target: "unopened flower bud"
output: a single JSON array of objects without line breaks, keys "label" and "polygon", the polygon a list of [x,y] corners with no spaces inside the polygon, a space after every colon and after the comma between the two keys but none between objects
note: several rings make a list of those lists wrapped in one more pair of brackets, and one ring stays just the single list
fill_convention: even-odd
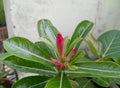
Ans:
[{"label": "unopened flower bud", "polygon": [[59,54],[62,56],[64,51],[64,39],[62,35],[63,34],[58,33],[56,37],[56,43]]},{"label": "unopened flower bud", "polygon": [[56,64],[57,67],[59,68],[63,68],[64,64],[63,66],[63,62],[62,64],[59,60]]}]

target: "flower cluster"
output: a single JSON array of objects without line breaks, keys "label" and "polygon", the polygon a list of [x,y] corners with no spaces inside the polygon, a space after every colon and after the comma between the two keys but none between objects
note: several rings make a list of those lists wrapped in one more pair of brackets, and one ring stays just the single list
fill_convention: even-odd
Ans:
[{"label": "flower cluster", "polygon": [[56,59],[52,58],[50,58],[50,61],[54,63],[57,67],[58,68],[62,69],[62,68],[66,67],[68,62],[72,56],[73,55],[77,52],[77,48],[72,49],[68,55],[66,56],[64,56],[64,39],[61,33],[58,33],[56,37],[56,44],[59,55]]}]

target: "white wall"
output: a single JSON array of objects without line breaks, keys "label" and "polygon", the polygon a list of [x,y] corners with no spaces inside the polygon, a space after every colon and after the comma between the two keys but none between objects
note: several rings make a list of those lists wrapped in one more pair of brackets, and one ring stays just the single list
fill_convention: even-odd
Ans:
[{"label": "white wall", "polygon": [[9,36],[22,36],[32,40],[33,41],[35,41],[39,39],[36,26],[38,20],[43,18],[47,18],[51,20],[56,27],[65,35],[67,35],[71,36],[72,33],[78,23],[82,20],[87,19],[92,21],[96,24],[95,25],[92,31],[93,32],[95,36],[99,36],[102,32],[112,29],[120,29],[120,9],[119,11],[120,5],[120,0],[4,0],[5,9]]},{"label": "white wall", "polygon": [[6,11],[8,28],[9,36],[15,36],[15,35],[19,36],[23,36],[27,38],[33,40],[31,41],[35,41],[39,39],[37,31],[36,24],[39,19],[46,18],[50,19],[55,26],[65,35],[67,35],[71,36],[72,33],[78,23],[82,20],[87,19],[92,21],[95,22],[95,20],[97,12],[98,0],[61,0],[5,0],[4,3],[5,3],[5,7]]},{"label": "white wall", "polygon": [[98,3],[98,7],[97,11],[96,20],[93,32],[95,36],[98,36],[102,33],[109,30],[115,29],[119,29],[120,31],[120,0],[99,0]]}]

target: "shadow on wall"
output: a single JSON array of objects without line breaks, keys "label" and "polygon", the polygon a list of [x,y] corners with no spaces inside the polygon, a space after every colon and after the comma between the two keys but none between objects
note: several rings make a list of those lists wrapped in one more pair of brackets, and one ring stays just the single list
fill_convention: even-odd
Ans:
[{"label": "shadow on wall", "polygon": [[96,24],[94,28],[93,34],[94,32],[95,36],[98,36],[103,32],[113,29],[120,29],[120,9],[119,11],[120,5],[120,0],[99,0],[98,5],[97,13]]}]

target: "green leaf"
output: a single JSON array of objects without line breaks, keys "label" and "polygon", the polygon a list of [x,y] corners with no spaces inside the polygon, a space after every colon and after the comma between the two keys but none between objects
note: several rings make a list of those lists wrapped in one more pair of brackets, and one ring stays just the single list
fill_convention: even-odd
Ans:
[{"label": "green leaf", "polygon": [[39,20],[37,25],[38,29],[38,34],[39,32],[40,37],[47,36],[48,37],[55,43],[56,36],[58,32],[58,31],[48,19],[41,19],[43,20]]},{"label": "green leaf", "polygon": [[89,48],[93,55],[99,56],[99,53],[94,45],[91,40],[86,40],[86,42]]},{"label": "green leaf", "polygon": [[83,39],[80,38],[76,38],[69,46],[65,53],[65,56],[67,56],[73,48],[75,48],[78,43],[79,42]]},{"label": "green leaf", "polygon": [[48,82],[45,87],[46,88],[73,88],[70,82],[65,73],[62,72],[60,73],[49,81]]},{"label": "green leaf", "polygon": [[120,58],[113,58],[115,59],[111,59],[113,60],[118,64],[120,65]]},{"label": "green leaf", "polygon": [[[93,23],[87,20],[82,21],[81,23],[79,23],[74,32],[71,38],[70,44],[71,43],[75,40],[75,39],[79,37],[83,39],[85,38],[92,28],[93,27]],[[83,41],[81,41],[76,45],[79,47],[81,42]]]},{"label": "green leaf", "polygon": [[21,79],[15,83],[12,87],[13,88],[44,88],[44,87],[47,82],[49,78],[44,76],[28,76],[30,77],[26,77]]},{"label": "green leaf", "polygon": [[7,74],[3,72],[0,72],[0,78],[5,77]]},{"label": "green leaf", "polygon": [[83,78],[76,78],[78,79],[74,79],[78,82],[79,86],[79,88],[94,88],[94,86],[92,82],[91,83],[92,80],[91,79]]},{"label": "green leaf", "polygon": [[96,78],[92,78],[92,82],[93,81],[97,84],[103,87],[109,87],[110,86],[110,82],[108,78],[102,78],[98,77]]},{"label": "green leaf", "polygon": [[12,55],[9,53],[1,53],[0,56],[0,61],[2,61],[6,58]]},{"label": "green leaf", "polygon": [[82,49],[81,51],[77,51],[75,54],[75,56],[74,54],[69,63],[70,64],[78,63],[79,60],[80,62],[83,57],[84,59],[85,53]]},{"label": "green leaf", "polygon": [[6,60],[5,58],[3,62],[10,67],[21,71],[33,73],[44,75],[48,76],[52,76],[55,75],[56,72],[52,69],[54,68],[47,67],[50,65],[48,63],[48,66],[41,64],[37,62],[27,60],[14,56],[9,56],[11,57],[7,57]]},{"label": "green leaf", "polygon": [[44,42],[53,48],[54,46],[55,48],[55,45],[49,38],[45,36],[46,37],[42,37],[41,36],[40,41]]},{"label": "green leaf", "polygon": [[64,39],[65,40],[64,45],[64,52],[67,52],[70,41],[70,40],[67,35]]},{"label": "green leaf", "polygon": [[14,55],[22,58],[28,60],[37,62],[47,65],[49,64],[49,66],[53,64],[47,59],[43,57],[45,57],[43,53],[39,51],[41,50],[34,44],[30,41],[24,38],[20,37],[12,37],[14,38],[10,38],[5,41],[4,41],[3,45],[4,43],[4,48],[10,53]]},{"label": "green leaf", "polygon": [[79,84],[75,81],[74,80],[70,80],[71,84],[72,84],[73,88],[79,88]]},{"label": "green leaf", "polygon": [[57,53],[58,56],[58,52],[55,44],[47,37],[41,37],[40,39],[42,40],[39,40],[45,43],[49,45],[47,46],[51,46],[50,47],[55,53]]},{"label": "green leaf", "polygon": [[47,19],[42,19],[40,20],[39,20],[37,24],[38,32],[40,36],[40,37],[45,36],[46,36],[45,28],[46,30],[47,26],[52,25],[54,25]]},{"label": "green leaf", "polygon": [[115,63],[110,61],[104,62],[94,62],[90,61],[92,62],[81,62],[75,65],[78,66],[78,70],[76,70],[76,73],[80,71],[80,72],[84,72],[95,76],[102,77],[107,77],[116,78],[120,78],[120,66],[119,65]]},{"label": "green leaf", "polygon": [[91,58],[86,55],[83,57],[78,59],[80,60],[76,61],[76,63],[83,62],[88,62],[93,61]]},{"label": "green leaf", "polygon": [[39,47],[39,51],[43,53],[41,54],[44,54],[45,58],[49,58],[48,59],[52,57],[55,58],[57,58],[55,56],[55,52],[53,51],[49,45],[42,41],[34,43]]},{"label": "green leaf", "polygon": [[76,66],[75,70],[71,70],[65,71],[65,72],[69,78],[75,79],[74,78],[87,77],[98,77],[98,75],[88,74],[90,73],[86,72],[76,70],[76,68],[79,68],[77,67]]},{"label": "green leaf", "polygon": [[111,80],[115,83],[119,85],[120,85],[120,78],[112,78]]},{"label": "green leaf", "polygon": [[106,32],[101,35],[98,39],[102,44],[102,57],[113,58],[120,58],[120,30],[112,30],[107,32]]},{"label": "green leaf", "polygon": [[73,65],[77,63],[84,62],[88,62],[93,61],[91,58],[86,55],[85,56],[85,52],[81,50],[82,51],[78,51],[75,55],[75,57],[74,55],[69,63],[70,65],[74,64]]}]

